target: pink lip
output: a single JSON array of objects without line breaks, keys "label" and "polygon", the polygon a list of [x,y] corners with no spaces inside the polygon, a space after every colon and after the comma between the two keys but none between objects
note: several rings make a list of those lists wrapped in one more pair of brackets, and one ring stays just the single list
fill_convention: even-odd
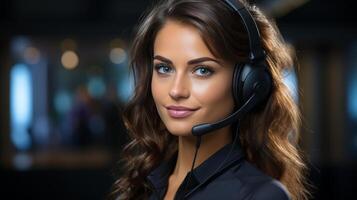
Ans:
[{"label": "pink lip", "polygon": [[169,106],[167,107],[166,107],[170,116],[174,118],[184,118],[194,113],[197,109],[195,109],[179,106]]}]

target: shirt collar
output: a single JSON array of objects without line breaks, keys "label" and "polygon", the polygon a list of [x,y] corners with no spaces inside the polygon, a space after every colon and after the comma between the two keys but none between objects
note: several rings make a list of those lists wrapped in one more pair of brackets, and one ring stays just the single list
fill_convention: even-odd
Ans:
[{"label": "shirt collar", "polygon": [[[234,144],[230,143],[221,148],[202,163],[200,165],[193,169],[193,174],[199,183],[202,183],[209,177],[214,173],[217,173],[222,171],[227,167],[239,160],[243,157],[242,151],[239,145],[235,144],[231,151],[231,148]],[[168,178],[172,172],[175,166],[177,158],[177,152],[167,161],[163,162],[148,175],[148,180],[153,184],[155,188],[160,190],[166,187],[168,182]],[[220,168],[218,171],[216,171],[219,166]],[[223,166],[220,166],[223,162]]]},{"label": "shirt collar", "polygon": [[167,184],[168,178],[175,165],[177,157],[177,151],[168,161],[164,161],[147,176],[147,179],[153,184],[156,189],[160,189],[164,188]]}]

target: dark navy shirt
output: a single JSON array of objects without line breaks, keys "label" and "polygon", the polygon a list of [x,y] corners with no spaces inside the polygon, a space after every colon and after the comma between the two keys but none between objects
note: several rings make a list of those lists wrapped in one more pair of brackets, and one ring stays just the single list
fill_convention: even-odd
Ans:
[{"label": "dark navy shirt", "polygon": [[[247,161],[244,158],[243,152],[238,145],[234,145],[234,147],[231,151],[232,144],[227,144],[194,169],[190,180],[191,171],[188,173],[176,192],[175,200],[187,199],[192,200],[214,200],[218,199],[225,200],[285,200],[289,200],[290,198],[286,188],[280,182],[265,174]],[[172,172],[175,166],[177,157],[177,152],[170,160],[162,163],[147,176],[147,180],[151,185],[153,191],[149,199],[152,200],[162,200],[164,197],[168,188],[168,179]]]}]

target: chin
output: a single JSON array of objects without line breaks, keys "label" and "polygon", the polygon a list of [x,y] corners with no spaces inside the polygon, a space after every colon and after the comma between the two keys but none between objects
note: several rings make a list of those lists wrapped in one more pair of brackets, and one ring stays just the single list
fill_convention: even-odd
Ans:
[{"label": "chin", "polygon": [[167,129],[172,135],[179,136],[191,136],[191,132],[192,128],[193,125],[189,124],[191,125],[185,125],[181,124],[173,123],[174,124],[166,125]]}]

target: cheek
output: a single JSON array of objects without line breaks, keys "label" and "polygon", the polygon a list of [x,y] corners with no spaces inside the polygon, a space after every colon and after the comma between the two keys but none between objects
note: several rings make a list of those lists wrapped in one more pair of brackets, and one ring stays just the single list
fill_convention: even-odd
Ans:
[{"label": "cheek", "polygon": [[162,105],[166,105],[168,96],[168,84],[159,79],[154,75],[153,76],[151,83],[151,91],[153,99],[160,116],[161,116],[163,111],[161,110],[163,109]]},{"label": "cheek", "polygon": [[231,88],[232,80],[228,73],[227,75],[222,75],[213,80],[209,81],[206,81],[198,82],[195,84],[193,84],[192,92],[196,95],[196,97],[202,101],[202,103],[204,102],[208,103],[212,101],[216,101],[222,99],[226,99],[226,97],[231,95]]},{"label": "cheek", "polygon": [[193,84],[192,93],[195,97],[205,109],[205,111],[221,116],[224,116],[232,110],[234,106],[234,102],[232,92],[232,76],[228,73],[218,77],[214,80],[210,81],[201,81],[203,82]]},{"label": "cheek", "polygon": [[209,83],[193,84],[193,93],[198,100],[199,100],[201,104],[214,104],[222,100],[223,100],[227,101],[231,96],[232,98],[231,91],[231,87],[227,81],[226,84],[222,84],[214,83],[211,82]]}]

